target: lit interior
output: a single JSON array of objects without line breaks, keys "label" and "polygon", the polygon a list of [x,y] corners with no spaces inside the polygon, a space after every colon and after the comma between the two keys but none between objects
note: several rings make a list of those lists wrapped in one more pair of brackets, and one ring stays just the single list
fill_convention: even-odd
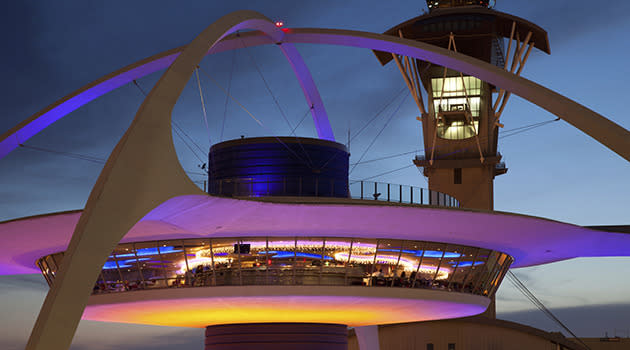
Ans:
[{"label": "lit interior", "polygon": [[[434,109],[439,117],[437,133],[439,137],[446,139],[457,140],[469,138],[474,136],[478,133],[481,95],[481,80],[470,76],[458,77],[436,78],[431,79]],[[469,116],[465,116],[468,112]]]},{"label": "lit interior", "polygon": [[[486,249],[445,243],[390,239],[293,236],[295,237],[198,238],[122,243],[110,254],[93,287],[93,294],[121,293],[148,290],[196,287],[295,285],[293,286],[350,286],[424,289],[492,296],[513,260],[509,255]],[[47,281],[52,285],[59,265],[63,259],[64,253],[60,252],[40,258],[37,263]]]}]

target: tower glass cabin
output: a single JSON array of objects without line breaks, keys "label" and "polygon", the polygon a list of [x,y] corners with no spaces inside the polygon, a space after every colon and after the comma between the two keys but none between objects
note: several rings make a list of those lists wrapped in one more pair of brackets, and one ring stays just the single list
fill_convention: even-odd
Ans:
[{"label": "tower glass cabin", "polygon": [[[463,207],[488,210],[493,210],[493,185],[494,177],[508,172],[498,150],[499,129],[503,126],[499,119],[511,94],[500,88],[472,76],[424,61],[384,52],[375,51],[376,56],[383,65],[393,60],[398,67],[419,108],[425,154],[413,160],[428,178],[429,189],[449,194],[459,199]],[[392,27],[385,34],[419,41],[470,56],[505,69],[514,74],[520,74],[533,48],[549,53],[547,34],[543,29],[523,19],[491,9],[489,1],[455,0],[428,0],[429,12]]]}]

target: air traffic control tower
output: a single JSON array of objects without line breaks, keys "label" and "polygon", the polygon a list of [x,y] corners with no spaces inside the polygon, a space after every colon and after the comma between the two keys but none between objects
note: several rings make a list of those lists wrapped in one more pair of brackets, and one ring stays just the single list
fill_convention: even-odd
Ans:
[{"label": "air traffic control tower", "polygon": [[[493,210],[493,182],[495,177],[506,173],[507,169],[498,150],[499,131],[503,126],[499,120],[510,97],[510,93],[477,78],[425,61],[385,52],[375,51],[377,58],[384,65],[392,61],[397,65],[419,109],[425,155],[416,157],[414,162],[428,178],[429,189],[445,193],[458,198],[463,207],[487,210]],[[458,0],[427,0],[429,12],[392,27],[385,34],[427,43],[467,55],[503,68],[507,71],[519,75],[534,47],[549,54],[550,50],[546,31],[536,25],[521,18],[493,10],[488,1]],[[421,85],[428,94],[425,105]]]}]

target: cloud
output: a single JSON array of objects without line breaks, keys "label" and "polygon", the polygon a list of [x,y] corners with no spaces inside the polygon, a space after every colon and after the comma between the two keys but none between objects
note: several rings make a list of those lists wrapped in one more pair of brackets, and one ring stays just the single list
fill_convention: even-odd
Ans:
[{"label": "cloud", "polygon": [[30,274],[28,275],[20,275],[0,276],[0,292],[18,289],[25,289],[30,291],[41,292],[48,292],[48,286],[45,280],[42,275],[38,274]]},{"label": "cloud", "polygon": [[117,349],[140,350],[145,350],[153,349],[157,350],[178,349],[186,349],[199,348],[203,347],[204,337],[204,329],[197,329],[151,326],[128,324],[96,322],[94,321],[82,321],[78,329],[70,350],[113,350]]},{"label": "cloud", "polygon": [[[625,304],[612,304],[580,306],[565,308],[559,308],[552,310],[553,314],[557,317],[570,329],[577,335],[581,337],[599,337],[604,336],[606,331],[612,337],[615,329],[627,327],[630,316],[630,303]],[[534,327],[549,331],[561,331],[560,327],[549,319],[545,314],[538,310],[526,310],[528,311],[506,312],[498,312],[497,318],[525,324]],[[625,334],[619,334],[619,336],[625,336]],[[566,333],[565,336],[571,336]]]},{"label": "cloud", "polygon": [[603,3],[582,1],[578,2],[570,0],[556,0],[552,1],[542,0],[533,0],[535,1],[507,3],[504,7],[503,2],[499,2],[498,10],[503,12],[512,13],[533,22],[548,31],[550,42],[553,50],[554,45],[561,45],[566,42],[576,40],[589,33],[600,31],[613,27],[626,20],[630,9],[630,3],[625,1],[616,1],[612,3]]}]

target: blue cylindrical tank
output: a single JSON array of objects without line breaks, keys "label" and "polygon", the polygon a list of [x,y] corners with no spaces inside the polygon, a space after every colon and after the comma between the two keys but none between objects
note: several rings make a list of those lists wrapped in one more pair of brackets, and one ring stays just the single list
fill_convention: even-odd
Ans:
[{"label": "blue cylindrical tank", "polygon": [[209,175],[208,193],[216,195],[231,196],[298,196],[349,197],[348,181],[349,153],[343,144],[320,139],[297,137],[258,137],[256,138],[244,138],[222,142],[214,145],[210,148],[208,165]]}]

